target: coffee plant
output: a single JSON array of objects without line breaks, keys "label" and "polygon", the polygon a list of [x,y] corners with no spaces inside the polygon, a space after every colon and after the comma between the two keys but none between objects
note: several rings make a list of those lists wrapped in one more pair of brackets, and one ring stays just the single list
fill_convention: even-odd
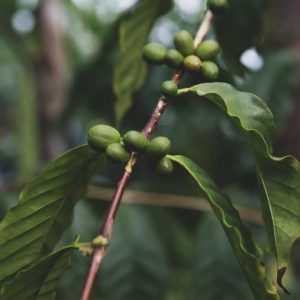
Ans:
[{"label": "coffee plant", "polygon": [[[233,252],[256,300],[280,299],[279,290],[288,293],[282,281],[288,267],[291,248],[300,234],[300,163],[292,156],[276,157],[272,150],[272,133],[275,127],[273,115],[267,104],[256,95],[241,91],[228,82],[225,78],[241,75],[244,71],[238,59],[242,52],[256,43],[261,33],[263,15],[251,20],[254,5],[258,5],[263,12],[267,1],[211,0],[204,4],[202,21],[195,35],[185,30],[180,30],[173,36],[173,49],[157,43],[147,43],[147,38],[157,19],[171,9],[173,1],[141,0],[119,21],[120,57],[114,68],[113,88],[116,97],[115,110],[117,128],[102,123],[92,126],[87,133],[87,143],[65,153],[50,163],[30,182],[21,191],[17,205],[9,210],[0,223],[0,298],[4,300],[54,299],[59,282],[69,267],[69,260],[72,252],[79,251],[91,261],[82,290],[81,300],[91,299],[99,267],[102,271],[100,278],[109,286],[114,284],[110,280],[119,267],[117,249],[121,249],[125,260],[136,262],[135,257],[126,250],[129,244],[135,249],[135,253],[148,253],[146,264],[156,261],[159,267],[149,271],[150,283],[159,287],[166,270],[162,253],[153,246],[159,242],[151,230],[151,226],[169,226],[167,221],[163,224],[150,224],[143,212],[133,207],[119,214],[124,214],[127,222],[121,221],[118,242],[110,249],[111,240],[114,236],[114,228],[123,194],[138,162],[144,160],[144,167],[149,167],[162,176],[168,176],[180,168],[193,179],[195,185],[205,196],[216,218],[226,234],[229,244],[221,244],[215,247],[212,240],[221,233],[211,218],[205,219],[197,234],[199,238],[196,248],[201,252],[208,248],[211,259],[207,265],[197,260],[197,265],[205,272],[207,280],[211,280],[210,270],[215,263],[221,272],[235,273],[239,271],[228,268],[220,250]],[[181,154],[173,155],[172,142],[168,137],[155,135],[155,131],[166,109],[176,103],[184,103],[190,94],[196,102],[210,102],[233,122],[247,141],[256,163],[256,172],[261,194],[261,211],[270,249],[262,249],[255,240],[229,197],[220,190],[212,178],[193,159]],[[72,222],[72,213],[78,200],[85,196],[86,190],[94,174],[108,164],[121,165],[124,169],[98,234],[89,241],[82,241],[78,232],[75,240],[58,248],[57,244]],[[142,87],[147,70],[152,64],[156,69],[165,67],[175,71],[173,77],[162,82],[160,89],[161,95],[153,112],[143,129],[133,128],[121,135],[120,131],[122,118],[131,107],[134,93]],[[132,231],[137,218],[143,219],[141,223],[149,232],[143,244],[137,244],[131,237],[139,231]],[[240,299],[243,294],[235,295],[228,282],[228,290],[222,295],[202,299]],[[269,250],[277,263],[276,271],[267,269],[264,257]],[[236,7],[242,5],[246,8],[242,10],[244,21],[243,26],[237,25]],[[160,299],[159,294],[146,295],[134,291],[139,299]],[[208,287],[200,281],[195,299],[199,299]],[[113,261],[113,268],[107,268],[104,257],[109,249],[107,259]],[[209,228],[215,228],[210,236],[204,237]],[[114,294],[109,299],[126,299]],[[190,77],[198,81],[189,85]],[[150,236],[152,242],[148,244],[146,239]],[[175,131],[181,124],[174,124]],[[233,274],[225,274],[228,278]],[[84,222],[90,221],[87,217]]]}]

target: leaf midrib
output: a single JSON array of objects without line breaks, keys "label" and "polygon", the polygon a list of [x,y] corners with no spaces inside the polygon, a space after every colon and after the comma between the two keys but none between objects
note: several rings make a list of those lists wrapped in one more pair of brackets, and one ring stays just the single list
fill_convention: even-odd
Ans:
[{"label": "leaf midrib", "polygon": [[[67,202],[74,189],[74,185],[84,177],[85,172],[81,171],[83,172],[80,172],[81,176],[76,176],[74,177],[75,179],[73,183],[70,187],[69,191],[68,191],[64,201],[63,200],[58,210],[56,217],[60,214],[63,209],[64,204]],[[54,217],[52,222],[46,235],[45,236],[44,242],[42,244],[43,246],[41,247],[40,254],[44,251],[45,247],[47,244],[46,242],[50,233],[54,223],[58,221]],[[83,168],[86,171],[89,167],[90,164],[93,159],[89,159],[91,160],[88,160]],[[80,167],[79,169],[81,169]]]}]

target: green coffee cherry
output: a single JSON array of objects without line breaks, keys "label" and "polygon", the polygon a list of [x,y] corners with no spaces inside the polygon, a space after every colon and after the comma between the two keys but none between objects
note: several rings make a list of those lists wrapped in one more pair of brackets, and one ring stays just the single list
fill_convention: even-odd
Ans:
[{"label": "green coffee cherry", "polygon": [[219,68],[214,62],[208,61],[203,62],[203,63],[201,71],[203,76],[210,80],[216,80],[218,78],[219,74]]},{"label": "green coffee cherry", "polygon": [[184,68],[190,71],[198,71],[200,70],[202,66],[202,62],[201,61],[197,56],[193,55],[188,55],[184,60]]},{"label": "green coffee cherry", "polygon": [[145,45],[143,49],[143,57],[148,63],[157,64],[162,64],[165,62],[165,58],[167,50],[166,49],[163,45],[156,43],[150,43],[146,45]]},{"label": "green coffee cherry", "polygon": [[166,96],[167,97],[175,97],[177,95],[178,89],[177,84],[172,81],[164,81],[161,86],[161,90],[162,94]]},{"label": "green coffee cherry", "polygon": [[206,40],[200,44],[196,50],[196,55],[202,60],[210,60],[214,58],[219,52],[220,51],[220,47],[219,43],[214,40]]},{"label": "green coffee cherry", "polygon": [[178,68],[182,65],[184,58],[182,54],[178,51],[175,49],[168,49],[166,55],[165,60],[167,65],[170,67],[174,68]]},{"label": "green coffee cherry", "polygon": [[171,143],[169,139],[165,137],[157,137],[153,139],[152,139],[146,148],[146,151],[149,156],[155,157],[157,158],[165,156],[169,152],[171,145]]},{"label": "green coffee cherry", "polygon": [[129,160],[130,158],[130,154],[125,148],[122,144],[118,143],[112,143],[114,144],[110,144],[106,149],[106,155],[108,159],[114,162],[125,162]]},{"label": "green coffee cherry", "polygon": [[107,147],[109,145],[113,143],[117,143],[120,141],[121,137],[119,132],[114,128],[110,126],[99,124],[101,125],[96,125],[90,128],[88,132],[88,145],[93,149],[96,151],[104,151]]},{"label": "green coffee cherry", "polygon": [[148,143],[148,141],[145,136],[141,133],[137,131],[128,131],[123,137],[123,141],[125,145],[126,149],[127,149],[130,151],[139,152],[143,151],[146,147]]},{"label": "green coffee cherry", "polygon": [[168,175],[172,173],[174,168],[173,166],[173,162],[168,158],[166,157],[164,157],[158,161],[155,167],[156,171],[162,175]]},{"label": "green coffee cherry", "polygon": [[183,56],[187,56],[193,54],[195,49],[194,44],[193,38],[191,34],[187,31],[186,31],[183,30],[176,33],[174,39],[174,44],[176,48]]},{"label": "green coffee cherry", "polygon": [[225,10],[228,5],[228,0],[209,0],[208,6],[211,11],[216,14],[221,13]]}]

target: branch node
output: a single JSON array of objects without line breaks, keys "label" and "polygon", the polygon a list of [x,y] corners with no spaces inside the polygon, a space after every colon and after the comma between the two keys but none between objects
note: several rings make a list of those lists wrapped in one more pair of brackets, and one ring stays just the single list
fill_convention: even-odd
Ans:
[{"label": "branch node", "polygon": [[92,244],[93,247],[96,248],[103,246],[107,246],[109,244],[109,240],[104,236],[103,235],[99,235],[93,239]]},{"label": "branch node", "polygon": [[129,163],[125,166],[125,170],[126,172],[131,174],[133,170],[131,163]]}]

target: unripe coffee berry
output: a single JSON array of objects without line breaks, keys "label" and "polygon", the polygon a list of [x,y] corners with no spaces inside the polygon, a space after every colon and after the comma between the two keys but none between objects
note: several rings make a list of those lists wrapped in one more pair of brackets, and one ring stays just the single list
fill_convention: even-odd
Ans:
[{"label": "unripe coffee berry", "polygon": [[188,55],[184,60],[184,68],[190,71],[198,71],[200,70],[202,66],[202,62],[201,61],[197,56],[193,55]]},{"label": "unripe coffee berry", "polygon": [[174,39],[174,44],[176,48],[183,56],[187,56],[193,54],[195,49],[194,44],[193,38],[191,34],[187,31],[186,31],[183,30],[176,33]]},{"label": "unripe coffee berry", "polygon": [[162,64],[165,62],[165,58],[167,50],[166,49],[163,45],[156,43],[150,43],[146,45],[145,45],[143,49],[143,57],[148,63],[157,64]]},{"label": "unripe coffee berry", "polygon": [[125,145],[126,149],[130,150],[128,151],[140,152],[144,150],[148,143],[148,141],[145,136],[141,133],[137,131],[128,131],[123,137],[123,141]]},{"label": "unripe coffee berry", "polygon": [[125,148],[122,144],[118,143],[112,143],[114,144],[110,144],[106,149],[106,155],[108,159],[114,162],[127,162],[130,158],[130,154]]},{"label": "unripe coffee berry", "polygon": [[162,94],[166,96],[167,97],[175,97],[177,95],[178,89],[177,84],[172,81],[164,81],[161,86],[161,90]]},{"label": "unripe coffee berry", "polygon": [[175,68],[179,68],[183,63],[184,58],[183,56],[178,50],[174,49],[168,49],[166,55],[165,60],[167,65],[170,67]]},{"label": "unripe coffee berry", "polygon": [[221,13],[225,10],[228,5],[228,0],[209,0],[208,4],[209,8],[213,13],[218,14],[216,13]]},{"label": "unripe coffee berry", "polygon": [[202,67],[201,72],[203,76],[210,80],[216,80],[218,78],[219,74],[219,68],[214,62],[208,61],[204,61]]},{"label": "unripe coffee berry", "polygon": [[113,143],[117,143],[119,142],[121,137],[119,131],[114,128],[110,126],[101,124],[93,126],[89,129],[88,134],[88,145],[93,149],[96,151],[100,151],[100,152],[105,150],[107,146]]},{"label": "unripe coffee berry", "polygon": [[168,175],[172,173],[174,169],[173,164],[173,163],[169,158],[165,157],[164,157],[158,161],[155,167],[156,171],[162,175]]},{"label": "unripe coffee berry", "polygon": [[153,139],[152,139],[148,145],[147,144],[146,151],[149,156],[150,156],[158,158],[167,155],[170,149],[171,145],[171,143],[169,139],[165,137],[157,137]]},{"label": "unripe coffee berry", "polygon": [[196,50],[196,55],[202,60],[210,60],[214,58],[219,52],[220,51],[220,47],[219,43],[214,40],[206,40],[200,44]]}]

